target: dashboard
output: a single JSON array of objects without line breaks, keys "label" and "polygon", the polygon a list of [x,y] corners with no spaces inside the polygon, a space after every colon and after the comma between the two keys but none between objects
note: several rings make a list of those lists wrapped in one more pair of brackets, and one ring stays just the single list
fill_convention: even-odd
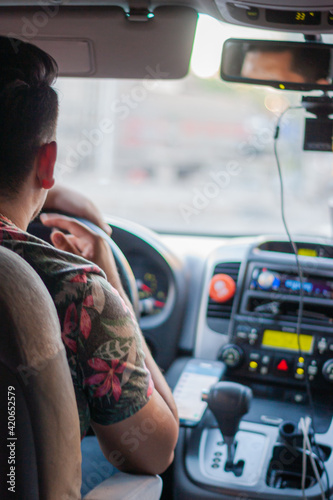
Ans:
[{"label": "dashboard", "polygon": [[[160,235],[130,221],[114,218],[108,220],[113,229],[112,238],[122,251],[132,267],[139,296],[141,329],[157,363],[165,373],[170,386],[174,388],[187,361],[192,358],[199,360],[222,361],[225,368],[222,380],[240,383],[251,388],[253,395],[251,407],[241,423],[238,437],[237,454],[246,465],[241,477],[232,476],[220,466],[221,436],[212,413],[208,410],[195,428],[181,427],[174,467],[173,500],[224,500],[243,495],[250,500],[255,499],[300,498],[301,458],[281,465],[280,457],[287,449],[280,442],[280,426],[289,424],[294,430],[302,417],[311,415],[320,456],[319,469],[333,476],[333,398],[333,244],[329,239],[299,238],[295,241],[298,259],[287,239],[282,236],[274,237],[220,238],[192,236]],[[313,494],[306,496],[310,500],[320,499],[319,483],[310,472],[307,480]],[[258,454],[252,458],[252,447],[258,447]],[[300,281],[298,264],[303,276]]]},{"label": "dashboard", "polygon": [[158,315],[164,310],[168,299],[169,289],[169,282],[167,274],[157,263],[153,263],[148,260],[144,254],[139,255],[134,252],[132,252],[126,256],[133,271],[136,281],[139,297],[140,314],[142,318],[147,316]]},{"label": "dashboard", "polygon": [[167,370],[177,356],[186,308],[188,285],[188,272],[186,264],[183,259],[169,248],[157,234],[137,224],[123,219],[113,218],[108,220],[113,229],[112,238],[122,251],[127,259],[132,269],[135,279],[139,297],[140,319],[140,326],[145,336],[148,345],[162,370]]},{"label": "dashboard", "polygon": [[[314,403],[326,411],[319,411],[318,429],[324,432],[328,429],[333,411],[333,401],[326,397],[331,393],[333,380],[333,245],[329,240],[308,238],[296,240],[298,263],[290,243],[283,237],[213,238],[194,236],[160,235],[130,221],[114,218],[108,220],[113,229],[113,239],[125,255],[133,271],[139,297],[140,325],[155,358],[161,368],[166,371],[181,356],[223,361],[226,366],[226,377],[249,384],[263,398],[285,400],[301,406],[309,404],[309,396],[306,392],[306,381],[312,386]],[[220,297],[212,292],[212,285],[224,291],[225,283],[232,284],[232,292]],[[303,278],[300,283],[298,262],[301,266]],[[252,418],[258,422],[263,416],[258,414]],[[299,324],[299,311],[302,307],[302,318]],[[32,224],[30,230],[38,236]]]},{"label": "dashboard", "polygon": [[[217,499],[238,498],[244,495],[249,499],[301,498],[295,469],[291,473],[274,469],[280,455],[279,428],[283,422],[298,422],[303,415],[312,415],[317,441],[329,477],[333,471],[333,427],[332,423],[333,407],[332,393],[333,381],[333,245],[329,239],[297,238],[296,245],[303,278],[300,283],[298,266],[293,249],[285,237],[209,238],[192,236],[158,235],[131,223],[110,222],[114,228],[115,239],[128,258],[136,277],[141,304],[148,300],[155,302],[155,307],[145,311],[141,318],[141,328],[154,352],[157,362],[168,371],[167,378],[173,388],[188,358],[223,361],[226,369],[223,379],[249,386],[253,392],[253,401],[250,410],[241,423],[239,434],[239,452],[249,466],[240,479],[228,476],[217,462],[215,449],[220,439],[213,416],[208,410],[196,428],[181,428],[180,437],[175,460],[174,499]],[[234,294],[221,301],[212,293],[212,283],[216,283],[221,276],[232,280],[235,285]],[[314,499],[320,498],[319,487],[314,477],[308,477],[312,488],[307,498]],[[252,445],[261,448],[257,457],[252,464]],[[302,321],[299,325],[298,311],[302,306]]]},{"label": "dashboard", "polygon": [[[249,414],[248,418],[254,422],[267,421],[278,423],[294,414],[296,419],[310,403],[306,388],[306,378],[310,383],[316,408],[317,430],[325,433],[330,426],[333,407],[329,396],[332,390],[333,374],[333,325],[332,302],[333,276],[332,247],[325,241],[301,240],[296,243],[303,272],[303,315],[298,338],[298,313],[300,305],[300,285],[296,260],[288,242],[282,238],[276,239],[260,238],[248,244],[231,247],[220,247],[208,258],[205,281],[195,345],[195,357],[222,360],[227,366],[227,378],[250,385],[261,401],[270,400],[273,404],[266,408],[263,416],[261,407]],[[222,271],[233,276],[237,283],[237,290],[234,297],[226,303],[213,304],[207,293],[208,284],[214,274]],[[274,403],[283,401],[292,404],[293,408],[279,406]]]},{"label": "dashboard", "polygon": [[[288,240],[283,236],[219,238],[194,236],[161,235],[124,219],[110,218],[109,222],[113,229],[112,238],[126,257],[133,271],[139,296],[140,326],[155,360],[165,374],[171,389],[175,386],[188,360],[221,361],[223,366],[223,380],[244,385],[252,389],[253,397],[250,409],[241,422],[237,437],[236,455],[245,466],[241,476],[236,476],[222,467],[221,434],[212,413],[208,410],[194,427],[181,426],[174,462],[173,500],[223,500],[238,498],[269,500],[301,498],[300,485],[302,462],[299,445],[281,443],[281,427],[291,428],[296,433],[298,422],[307,415],[311,417],[318,451],[317,464],[321,475],[333,476],[333,250],[333,241],[321,238],[297,238],[295,242],[298,259]],[[310,466],[306,480],[308,500],[319,500],[321,495],[318,482]],[[44,233],[38,235],[45,238],[45,228],[38,224],[29,228],[36,236],[38,227]],[[287,463],[283,457],[287,452],[293,456]]]},{"label": "dashboard", "polygon": [[[230,373],[251,380],[271,379],[274,383],[290,384],[301,388],[307,375],[313,385],[329,389],[333,380],[333,247],[328,240],[312,239],[297,239],[296,244],[303,274],[302,287],[302,322],[299,340],[297,334],[297,325],[301,287],[295,255],[288,241],[284,237],[228,238],[208,238],[160,235],[127,221],[112,220],[113,237],[126,256],[134,273],[139,295],[141,315],[141,327],[152,343],[158,358],[158,339],[163,337],[163,350],[172,345],[172,353],[179,351],[199,358],[224,361]],[[235,293],[226,300],[214,300],[210,293],[211,282],[214,276],[228,276],[235,284]],[[177,329],[177,336],[166,329],[176,320],[172,327]],[[276,369],[282,358],[285,370]]]}]

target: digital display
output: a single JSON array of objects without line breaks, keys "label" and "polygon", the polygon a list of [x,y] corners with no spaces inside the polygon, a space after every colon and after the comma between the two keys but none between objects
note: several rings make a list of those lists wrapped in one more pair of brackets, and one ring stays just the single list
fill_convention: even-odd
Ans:
[{"label": "digital display", "polygon": [[182,421],[190,421],[199,422],[203,415],[204,411],[208,404],[200,400],[203,390],[209,390],[211,386],[215,384],[218,380],[218,376],[210,376],[201,374],[197,374],[185,372],[182,376],[173,393],[178,411],[179,417]]},{"label": "digital display", "polygon": [[321,21],[321,12],[317,11],[285,11],[281,10],[267,9],[266,12],[266,21],[269,22],[278,24],[301,25],[319,25]]},{"label": "digital display", "polygon": [[181,423],[188,425],[195,424],[200,421],[207,406],[206,402],[202,401],[201,397],[203,391],[207,391],[219,380],[222,373],[222,369],[223,365],[219,362],[209,362],[190,360],[187,364],[178,381],[173,393],[179,416]]},{"label": "digital display", "polygon": [[299,248],[297,252],[300,256],[314,257],[318,257],[318,253],[315,249],[303,248]]},{"label": "digital display", "polygon": [[280,331],[270,330],[265,330],[263,336],[262,346],[264,347],[283,350],[299,352],[299,344],[302,353],[311,354],[313,349],[313,336],[309,335],[300,334],[298,343],[298,336],[296,333]]},{"label": "digital display", "polygon": [[[253,270],[252,277],[250,284],[250,289],[254,290],[277,291],[281,293],[294,294],[299,294],[301,287],[301,283],[298,276],[295,274],[284,273],[262,267],[264,268],[256,268]],[[333,299],[333,280],[326,279],[322,279],[319,277],[304,277],[302,287],[305,295],[306,295],[328,299]]]}]

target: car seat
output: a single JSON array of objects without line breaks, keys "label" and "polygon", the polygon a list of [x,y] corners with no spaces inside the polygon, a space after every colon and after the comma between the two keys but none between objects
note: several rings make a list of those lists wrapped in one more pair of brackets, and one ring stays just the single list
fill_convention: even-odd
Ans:
[{"label": "car seat", "polygon": [[[55,307],[49,293],[38,275],[21,257],[10,250],[0,247],[0,471],[0,496],[2,500],[13,498],[24,500],[80,500],[81,470],[81,460],[79,420],[73,385],[60,332],[60,327]],[[163,483],[158,476],[144,476],[119,473],[105,481],[85,496],[86,500],[132,500],[136,499],[155,500],[160,498]]]}]

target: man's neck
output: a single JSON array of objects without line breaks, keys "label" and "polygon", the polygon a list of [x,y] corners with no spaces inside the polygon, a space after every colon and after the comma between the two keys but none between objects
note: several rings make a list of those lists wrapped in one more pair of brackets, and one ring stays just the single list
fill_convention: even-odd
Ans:
[{"label": "man's neck", "polygon": [[22,203],[23,202],[19,203],[18,199],[9,199],[0,197],[0,214],[7,218],[21,230],[26,231],[28,226],[34,215],[29,207]]}]

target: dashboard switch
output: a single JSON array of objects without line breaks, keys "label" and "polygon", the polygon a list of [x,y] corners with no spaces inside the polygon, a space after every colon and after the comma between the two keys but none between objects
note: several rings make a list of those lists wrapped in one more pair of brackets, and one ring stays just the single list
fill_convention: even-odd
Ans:
[{"label": "dashboard switch", "polygon": [[249,366],[249,371],[254,372],[256,372],[258,367],[258,363],[255,361],[250,361]]},{"label": "dashboard switch", "polygon": [[269,365],[270,361],[270,357],[268,355],[264,355],[262,358],[262,360],[261,360],[263,365]]},{"label": "dashboard switch", "polygon": [[326,380],[332,383],[333,383],[333,359],[328,359],[324,364],[322,370],[323,375]]},{"label": "dashboard switch", "polygon": [[322,354],[327,350],[328,346],[326,338],[321,338],[321,339],[318,343],[317,347],[318,347],[319,354]]},{"label": "dashboard switch", "polygon": [[232,368],[236,368],[241,365],[243,358],[243,352],[237,345],[229,344],[224,346],[221,350],[219,357],[219,359],[223,361],[228,367]]},{"label": "dashboard switch", "polygon": [[298,367],[296,370],[295,374],[295,378],[299,380],[303,380],[305,376],[305,370],[302,368]]},{"label": "dashboard switch", "polygon": [[251,345],[255,344],[258,338],[258,335],[257,330],[253,329],[249,334],[248,336],[249,342]]},{"label": "dashboard switch", "polygon": [[287,361],[285,359],[281,359],[281,360],[277,365],[276,367],[278,371],[286,372],[289,371],[289,367]]},{"label": "dashboard switch", "polygon": [[216,274],[212,279],[210,284],[209,295],[212,300],[219,303],[223,303],[228,301],[234,297],[236,289],[236,284],[232,277],[226,274],[220,274]]},{"label": "dashboard switch", "polygon": [[318,368],[319,367],[315,366],[310,365],[308,368],[308,373],[309,375],[313,375],[313,376],[317,374],[318,370]]},{"label": "dashboard switch", "polygon": [[258,352],[251,352],[249,355],[250,360],[252,360],[259,361],[261,356],[260,357],[260,353]]},{"label": "dashboard switch", "polygon": [[305,400],[305,398],[304,394],[298,393],[294,395],[294,402],[298,404],[304,404]]}]

